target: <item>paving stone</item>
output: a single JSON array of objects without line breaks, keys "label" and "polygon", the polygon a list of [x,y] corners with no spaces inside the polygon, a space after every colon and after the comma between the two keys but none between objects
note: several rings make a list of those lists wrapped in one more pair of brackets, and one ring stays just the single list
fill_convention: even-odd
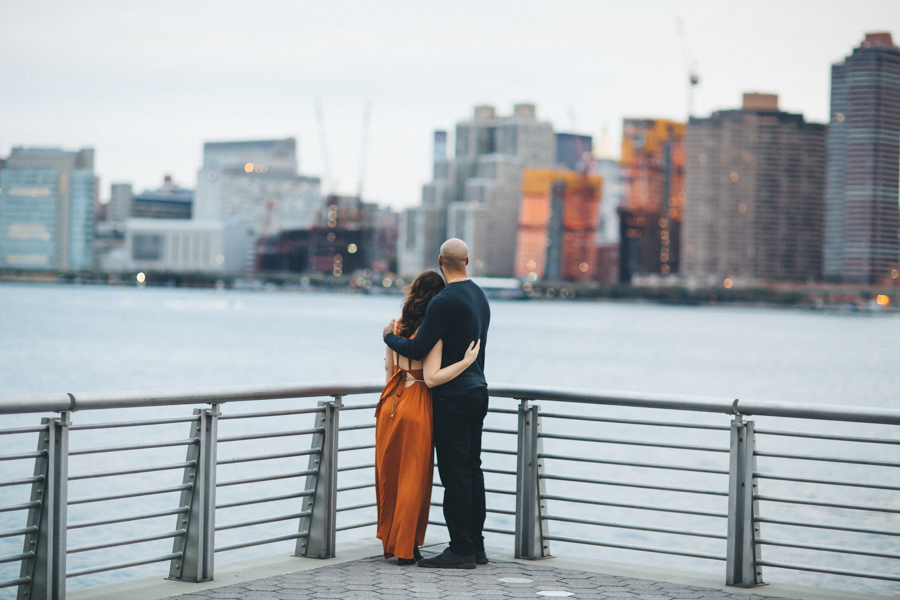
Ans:
[{"label": "paving stone", "polygon": [[[514,599],[540,600],[539,591],[565,591],[573,594],[567,598],[579,600],[778,600],[765,596],[628,578],[495,560],[474,570],[453,570],[423,569],[393,564],[378,557],[313,569],[195,592],[175,597],[170,600],[310,600],[315,599],[382,600],[409,600],[413,599],[470,600],[477,598],[489,600]],[[502,578],[525,579],[530,583],[502,582]]]}]

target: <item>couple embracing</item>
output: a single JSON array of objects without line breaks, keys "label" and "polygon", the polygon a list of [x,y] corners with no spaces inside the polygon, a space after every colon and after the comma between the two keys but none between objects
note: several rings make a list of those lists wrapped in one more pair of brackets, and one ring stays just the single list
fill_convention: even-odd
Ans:
[{"label": "couple embracing", "polygon": [[[437,568],[470,568],[487,563],[482,532],[485,518],[485,495],[481,459],[482,425],[488,408],[488,391],[483,369],[490,311],[483,291],[467,277],[468,249],[464,241],[453,238],[442,244],[439,263],[444,279],[433,270],[420,274],[409,288],[400,319],[392,321],[384,330],[387,382],[376,409],[376,490],[378,514],[377,537],[382,540],[385,558],[397,557],[400,564]],[[430,506],[433,471],[432,447],[436,453],[439,473],[444,490],[443,512],[450,537],[449,547],[441,554],[425,560],[418,550],[424,542]]]}]

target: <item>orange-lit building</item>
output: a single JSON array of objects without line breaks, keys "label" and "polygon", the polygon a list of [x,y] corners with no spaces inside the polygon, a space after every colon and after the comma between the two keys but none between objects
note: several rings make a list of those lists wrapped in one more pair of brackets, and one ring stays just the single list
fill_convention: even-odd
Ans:
[{"label": "orange-lit building", "polygon": [[603,177],[557,169],[525,169],[523,176],[522,200],[520,212],[515,275],[521,277],[535,276],[544,280],[586,281],[592,278],[596,258],[596,232],[599,221],[599,210],[603,184]]},{"label": "orange-lit building", "polygon": [[683,189],[685,124],[663,119],[624,119],[620,166],[623,198],[620,208],[620,282],[630,282],[633,275],[639,273],[664,275],[678,272],[680,260],[680,232],[685,195]]}]

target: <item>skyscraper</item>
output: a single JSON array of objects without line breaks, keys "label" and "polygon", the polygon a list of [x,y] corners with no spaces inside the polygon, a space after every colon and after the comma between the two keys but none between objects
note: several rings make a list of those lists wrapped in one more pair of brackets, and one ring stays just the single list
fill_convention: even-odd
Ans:
[{"label": "skyscraper", "polygon": [[870,283],[887,276],[900,260],[900,215],[898,211],[898,177],[900,173],[900,49],[892,41],[890,33],[871,33],[843,62],[832,65],[831,111],[827,145],[827,179],[825,197],[824,275],[828,280],[862,283]]},{"label": "skyscraper", "polygon": [[517,104],[511,116],[498,117],[492,106],[475,106],[473,118],[456,124],[455,156],[451,159],[442,158],[440,140],[436,137],[433,181],[423,186],[422,205],[405,211],[401,217],[398,247],[399,271],[403,274],[415,274],[427,267],[436,267],[440,244],[449,237],[459,237],[469,244],[470,272],[475,275],[508,277],[514,274],[523,168],[554,167],[556,156],[555,138],[551,124],[537,121],[534,104]]},{"label": "skyscraper", "polygon": [[634,273],[668,275],[679,271],[681,210],[683,199],[683,145],[685,124],[663,119],[624,119],[621,164],[622,201],[619,209],[620,225],[620,282],[630,282]]},{"label": "skyscraper", "polygon": [[710,278],[738,277],[748,279],[803,281],[817,280],[821,274],[821,259],[826,127],[821,124],[806,123],[802,115],[779,111],[777,95],[768,94],[745,94],[742,109],[719,111],[706,118],[691,117],[687,134],[685,168],[686,175],[683,232],[682,274],[689,277]]},{"label": "skyscraper", "polygon": [[0,267],[32,269],[90,269],[93,261],[94,213],[97,190],[97,180],[93,172],[94,150],[87,148],[77,151],[67,151],[57,148],[18,148],[13,148],[0,174]]},{"label": "skyscraper", "polygon": [[532,276],[549,281],[588,281],[595,272],[597,226],[599,221],[599,209],[603,186],[603,177],[562,169],[525,169],[524,176],[515,276],[520,277]]}]

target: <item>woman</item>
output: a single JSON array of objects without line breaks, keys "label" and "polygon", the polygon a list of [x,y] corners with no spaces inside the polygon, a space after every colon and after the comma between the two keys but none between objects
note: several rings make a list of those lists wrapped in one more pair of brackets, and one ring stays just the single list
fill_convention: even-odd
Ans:
[{"label": "woman", "polygon": [[[423,543],[429,515],[433,474],[431,387],[445,383],[456,377],[475,361],[480,349],[480,341],[471,343],[462,361],[441,369],[442,342],[438,342],[423,361],[411,361],[387,349],[385,358],[386,384],[376,409],[375,479],[378,519],[376,536],[382,540],[385,558],[396,556],[400,565],[411,565],[421,558],[418,547]],[[395,335],[412,338],[423,321],[428,304],[445,286],[443,279],[435,271],[425,271],[410,286],[403,305],[401,317],[395,326]]]}]

